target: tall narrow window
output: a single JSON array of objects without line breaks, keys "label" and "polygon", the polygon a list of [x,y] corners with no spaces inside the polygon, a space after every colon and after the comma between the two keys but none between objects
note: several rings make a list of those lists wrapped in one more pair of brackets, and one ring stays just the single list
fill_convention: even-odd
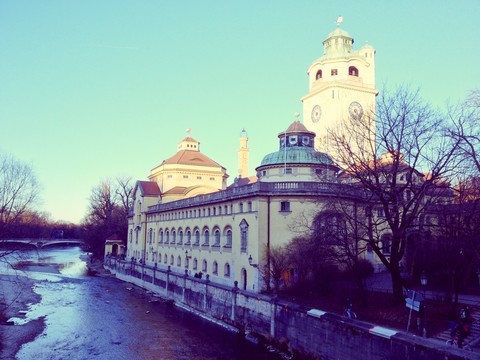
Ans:
[{"label": "tall narrow window", "polygon": [[321,79],[322,77],[322,70],[318,70],[316,74],[316,80]]},{"label": "tall narrow window", "polygon": [[209,232],[208,230],[204,230],[204,243],[201,245],[206,246],[210,245],[209,244]]},{"label": "tall narrow window", "polygon": [[230,266],[227,262],[224,267],[224,276],[226,277],[230,277]]},{"label": "tall narrow window", "polygon": [[232,232],[229,228],[226,232],[225,237],[225,247],[231,247],[232,245]]},{"label": "tall narrow window", "polygon": [[240,240],[241,238],[240,248],[241,252],[247,252],[248,240],[248,228],[249,226],[246,220],[244,219],[243,219],[240,224]]}]

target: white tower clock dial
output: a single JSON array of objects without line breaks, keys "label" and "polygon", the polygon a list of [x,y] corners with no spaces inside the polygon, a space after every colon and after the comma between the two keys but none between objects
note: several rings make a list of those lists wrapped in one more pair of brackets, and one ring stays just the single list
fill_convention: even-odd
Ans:
[{"label": "white tower clock dial", "polygon": [[362,118],[363,114],[363,109],[362,105],[358,102],[354,101],[355,102],[351,102],[349,106],[349,113],[352,118],[356,120],[358,120]]},{"label": "white tower clock dial", "polygon": [[322,113],[321,107],[319,105],[315,105],[312,110],[311,114],[311,118],[312,122],[316,123],[320,120]]}]

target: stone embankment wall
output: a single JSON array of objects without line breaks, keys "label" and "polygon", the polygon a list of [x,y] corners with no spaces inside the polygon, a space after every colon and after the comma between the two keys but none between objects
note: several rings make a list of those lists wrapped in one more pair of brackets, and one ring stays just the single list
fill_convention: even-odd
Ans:
[{"label": "stone embankment wall", "polygon": [[321,359],[367,359],[371,360],[398,359],[420,359],[424,360],[443,359],[480,359],[480,354],[447,346],[439,340],[422,338],[363,322],[348,319],[339,315],[315,309],[309,309],[267,296],[211,283],[208,278],[202,279],[170,271],[170,267],[166,270],[108,257],[105,261],[105,267],[115,274],[117,278],[149,290],[167,299],[173,300],[176,305],[234,331],[243,332],[248,335],[257,335],[275,343],[285,345],[294,353],[309,355]]}]

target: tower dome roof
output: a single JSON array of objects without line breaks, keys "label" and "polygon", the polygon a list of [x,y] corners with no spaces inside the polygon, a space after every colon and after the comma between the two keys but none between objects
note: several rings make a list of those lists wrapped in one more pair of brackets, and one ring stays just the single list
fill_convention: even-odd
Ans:
[{"label": "tower dome roof", "polygon": [[303,123],[301,123],[297,118],[286,130],[281,132],[278,136],[279,138],[285,136],[285,134],[290,134],[301,133],[307,135],[311,135],[315,136],[314,132],[308,130]]},{"label": "tower dome roof", "polygon": [[327,38],[328,39],[334,37],[346,37],[352,39],[352,43],[353,43],[353,39],[348,32],[344,30],[339,27],[337,27],[334,31],[330,32]]},{"label": "tower dome roof", "polygon": [[311,165],[315,166],[320,165],[333,165],[334,163],[331,157],[325,153],[319,152],[314,149],[314,144],[315,132],[310,131],[297,119],[284,131],[279,133],[280,145],[278,151],[268,154],[263,158],[259,167],[275,165]]},{"label": "tower dome roof", "polygon": [[310,147],[288,147],[275,152],[268,154],[262,159],[260,167],[264,166],[279,165],[285,165],[283,164],[291,165],[295,164],[300,165],[334,165],[332,158],[328,154],[316,151]]}]

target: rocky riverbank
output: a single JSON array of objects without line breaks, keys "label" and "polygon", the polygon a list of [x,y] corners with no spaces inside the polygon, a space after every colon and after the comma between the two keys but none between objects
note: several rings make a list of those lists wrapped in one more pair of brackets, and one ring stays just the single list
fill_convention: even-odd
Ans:
[{"label": "rocky riverbank", "polygon": [[23,344],[31,341],[41,334],[45,326],[43,318],[33,320],[21,325],[16,325],[12,318],[23,318],[26,310],[28,310],[29,304],[33,304],[40,301],[40,296],[33,291],[33,281],[24,276],[16,275],[0,275],[0,359],[13,359],[20,348]]}]

